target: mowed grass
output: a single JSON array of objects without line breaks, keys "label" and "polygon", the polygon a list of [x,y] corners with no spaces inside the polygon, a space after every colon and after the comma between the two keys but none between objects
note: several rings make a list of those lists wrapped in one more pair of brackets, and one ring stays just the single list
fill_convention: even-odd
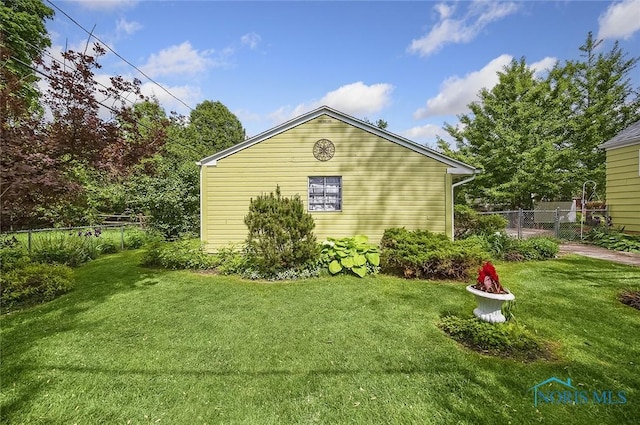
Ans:
[{"label": "mowed grass", "polygon": [[[1,422],[8,424],[384,424],[633,424],[640,418],[640,312],[615,300],[622,289],[640,289],[640,269],[575,256],[546,262],[497,265],[503,283],[517,295],[517,320],[557,346],[558,361],[526,363],[486,356],[464,349],[436,327],[442,313],[470,315],[475,302],[462,283],[411,281],[380,275],[363,279],[344,277],[273,283],[246,281],[232,277],[139,268],[140,250],[103,257],[75,270],[76,289],[53,302],[2,317]],[[534,405],[532,386],[553,376],[566,381],[568,377],[579,390],[625,391],[626,405]]]}]

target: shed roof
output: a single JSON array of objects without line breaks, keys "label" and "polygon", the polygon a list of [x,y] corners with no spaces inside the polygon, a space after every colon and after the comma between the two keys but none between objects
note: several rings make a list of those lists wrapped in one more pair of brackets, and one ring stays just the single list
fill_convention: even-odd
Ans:
[{"label": "shed roof", "polygon": [[618,148],[632,145],[640,142],[640,121],[638,121],[626,128],[620,132],[612,138],[598,147],[607,150],[614,148]]},{"label": "shed roof", "polygon": [[376,135],[390,142],[395,143],[411,150],[445,164],[449,166],[448,173],[455,175],[468,175],[480,173],[478,169],[462,162],[451,158],[425,146],[416,143],[410,140],[326,106],[323,106],[292,119],[286,122],[217,153],[202,159],[197,164],[203,166],[215,166],[217,161],[277,135],[297,126],[321,116],[326,115],[368,132]]}]

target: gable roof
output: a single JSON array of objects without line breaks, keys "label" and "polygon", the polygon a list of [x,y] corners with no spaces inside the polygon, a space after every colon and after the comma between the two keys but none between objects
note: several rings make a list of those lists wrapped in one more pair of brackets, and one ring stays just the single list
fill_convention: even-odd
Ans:
[{"label": "gable roof", "polygon": [[629,146],[640,142],[640,121],[638,121],[626,128],[620,132],[610,140],[598,146],[601,148],[607,150],[614,148]]},{"label": "gable roof", "polygon": [[204,158],[196,163],[201,166],[215,166],[217,161],[236,153],[302,124],[319,117],[325,115],[343,122],[373,134],[423,155],[445,164],[449,166],[448,173],[456,175],[470,175],[479,173],[481,171],[463,162],[448,157],[432,149],[395,134],[326,106],[323,106],[292,119],[271,129],[257,135],[226,149]]}]

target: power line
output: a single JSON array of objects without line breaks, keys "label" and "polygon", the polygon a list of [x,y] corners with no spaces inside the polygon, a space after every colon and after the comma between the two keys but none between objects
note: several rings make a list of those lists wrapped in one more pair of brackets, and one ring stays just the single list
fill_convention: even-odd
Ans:
[{"label": "power line", "polygon": [[114,50],[106,43],[85,28],[68,14],[56,5],[50,0],[47,0],[48,3],[64,15],[76,25],[84,31],[91,37],[96,39],[100,43],[103,45],[110,51],[123,61],[136,70],[150,81],[159,87],[173,98],[182,104],[190,110],[194,109],[180,99],[174,95],[168,90],[163,86],[154,80],[141,70],[119,54]]},{"label": "power line", "polygon": [[[11,56],[14,60],[29,68],[33,71],[40,75],[41,75],[50,80],[55,79],[50,75],[37,68],[32,65],[27,64],[20,59],[12,55]],[[119,111],[97,100],[96,99],[96,103],[117,115]],[[185,148],[189,149],[193,152],[201,156],[201,153],[191,146],[183,144],[178,142],[177,144]],[[136,124],[150,131],[154,131],[154,129],[136,120]]]}]

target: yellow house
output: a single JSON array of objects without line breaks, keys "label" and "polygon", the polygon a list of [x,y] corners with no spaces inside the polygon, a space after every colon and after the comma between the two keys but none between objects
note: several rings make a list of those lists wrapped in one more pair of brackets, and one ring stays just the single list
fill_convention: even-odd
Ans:
[{"label": "yellow house", "polygon": [[[409,229],[425,229],[453,236],[453,188],[471,180],[477,169],[445,156],[433,150],[328,107],[323,106],[199,161],[201,206],[201,239],[207,251],[244,242],[248,231],[244,222],[251,199],[261,194],[272,192],[279,186],[283,197],[299,196],[316,223],[314,232],[319,240],[365,234],[374,244],[379,242],[385,229],[393,227],[405,227]],[[472,176],[456,183],[456,177]]]},{"label": "yellow house", "polygon": [[607,207],[614,226],[624,226],[626,231],[640,232],[640,121],[631,125],[603,144],[599,147],[606,150],[606,193]]}]

